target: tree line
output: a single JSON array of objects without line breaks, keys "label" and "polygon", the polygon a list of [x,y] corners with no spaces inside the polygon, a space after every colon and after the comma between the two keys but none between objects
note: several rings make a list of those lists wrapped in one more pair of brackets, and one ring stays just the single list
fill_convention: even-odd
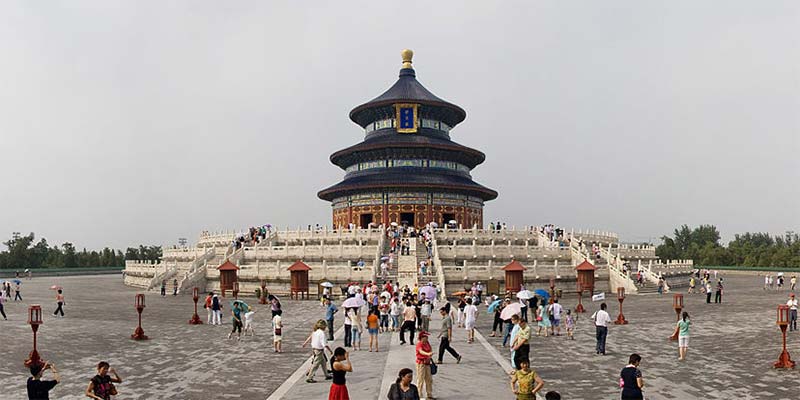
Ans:
[{"label": "tree line", "polygon": [[663,260],[670,259],[692,259],[696,265],[706,266],[791,267],[800,267],[800,236],[792,231],[788,231],[783,235],[773,235],[766,233],[750,233],[736,234],[732,240],[726,246],[720,243],[720,235],[716,227],[712,225],[703,225],[693,228],[683,224],[680,228],[674,230],[673,236],[662,236],[662,244],[656,247],[656,255]]},{"label": "tree line", "polygon": [[125,260],[142,260],[155,261],[159,260],[162,254],[161,246],[150,246],[128,247],[125,252],[107,247],[99,251],[83,249],[79,252],[72,243],[66,242],[61,245],[50,245],[45,238],[40,238],[37,242],[34,233],[23,235],[14,232],[11,239],[3,243],[8,249],[0,253],[0,269],[55,268],[111,266],[124,267]]}]

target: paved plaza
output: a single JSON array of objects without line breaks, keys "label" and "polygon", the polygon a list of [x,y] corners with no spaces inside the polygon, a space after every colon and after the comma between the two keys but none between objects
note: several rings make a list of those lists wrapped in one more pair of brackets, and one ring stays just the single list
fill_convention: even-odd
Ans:
[{"label": "paved plaza", "polygon": [[[132,299],[137,290],[123,285],[119,276],[83,276],[54,278],[41,277],[23,283],[24,303],[5,303],[9,321],[0,321],[0,348],[4,362],[0,374],[5,399],[23,398],[27,371],[21,366],[31,346],[31,331],[25,320],[27,304],[43,304],[46,320],[39,332],[39,348],[43,357],[58,364],[63,380],[52,393],[55,399],[80,399],[98,361],[109,361],[125,380],[119,387],[119,399],[326,399],[329,383],[318,374],[319,383],[307,384],[302,377],[309,351],[300,347],[314,321],[324,315],[318,301],[284,301],[284,354],[272,353],[268,308],[246,298],[256,309],[256,336],[238,342],[225,339],[231,325],[227,316],[223,326],[193,326],[186,324],[193,311],[190,296],[164,297],[148,293],[142,324],[151,341],[137,342],[129,339],[137,321]],[[800,397],[797,387],[798,371],[775,370],[770,367],[780,352],[780,334],[774,322],[776,304],[784,301],[788,292],[762,291],[758,276],[726,275],[726,295],[722,304],[705,304],[705,295],[686,295],[685,304],[693,322],[688,361],[678,362],[676,343],[667,340],[675,321],[671,295],[639,295],[626,298],[623,309],[630,325],[609,327],[608,356],[594,355],[594,330],[586,313],[580,317],[574,342],[562,337],[534,337],[531,350],[532,364],[546,382],[545,390],[558,390],[565,399],[618,399],[618,374],[632,351],[643,355],[642,369],[648,399],[795,399]],[[458,328],[453,345],[464,357],[459,365],[448,355],[434,380],[434,395],[440,399],[512,399],[504,373],[507,368],[508,350],[500,347],[500,338],[490,337],[491,317],[481,307],[478,324],[482,338],[467,345],[464,332]],[[355,371],[347,376],[352,399],[383,399],[399,368],[413,367],[413,347],[400,345],[397,334],[381,334],[381,352],[351,352]],[[66,297],[66,319],[52,318],[54,292],[47,289],[51,284],[63,285]],[[789,352],[800,360],[800,334],[789,333]],[[608,298],[610,315],[615,319],[619,302]],[[432,342],[437,351],[438,316]],[[574,307],[574,297],[562,300],[565,306]],[[591,313],[599,303],[586,303]],[[332,347],[343,344],[338,336]],[[205,311],[200,307],[201,318],[205,321]]]}]

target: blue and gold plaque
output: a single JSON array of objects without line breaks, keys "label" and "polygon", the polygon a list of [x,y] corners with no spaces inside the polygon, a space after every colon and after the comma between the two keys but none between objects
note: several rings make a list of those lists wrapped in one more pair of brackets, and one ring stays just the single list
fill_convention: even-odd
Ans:
[{"label": "blue and gold plaque", "polygon": [[418,121],[417,114],[418,104],[395,104],[396,112],[396,119],[395,124],[398,133],[416,133],[418,129],[417,122]]}]

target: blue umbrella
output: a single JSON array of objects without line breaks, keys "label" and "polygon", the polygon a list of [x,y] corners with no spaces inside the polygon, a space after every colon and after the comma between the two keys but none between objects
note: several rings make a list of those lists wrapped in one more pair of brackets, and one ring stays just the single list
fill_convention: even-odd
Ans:
[{"label": "blue umbrella", "polygon": [[498,299],[498,300],[493,301],[489,306],[487,310],[488,313],[492,313],[495,312],[496,308],[502,303],[502,300]]},{"label": "blue umbrella", "polygon": [[538,296],[544,298],[544,300],[548,300],[550,296],[548,292],[546,290],[542,289],[537,289],[533,292]]},{"label": "blue umbrella", "polygon": [[15,279],[11,282],[14,282],[16,284],[20,284],[23,282],[19,281],[21,280]]}]

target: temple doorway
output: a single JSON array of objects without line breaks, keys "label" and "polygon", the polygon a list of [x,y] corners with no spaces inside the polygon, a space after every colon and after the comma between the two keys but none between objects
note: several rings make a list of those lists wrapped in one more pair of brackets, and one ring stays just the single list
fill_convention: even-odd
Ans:
[{"label": "temple doorway", "polygon": [[373,221],[373,214],[361,214],[360,217],[360,228],[368,228],[369,226]]},{"label": "temple doorway", "polygon": [[400,220],[401,224],[406,224],[411,227],[415,226],[415,214],[413,213],[401,213],[400,216]]}]

